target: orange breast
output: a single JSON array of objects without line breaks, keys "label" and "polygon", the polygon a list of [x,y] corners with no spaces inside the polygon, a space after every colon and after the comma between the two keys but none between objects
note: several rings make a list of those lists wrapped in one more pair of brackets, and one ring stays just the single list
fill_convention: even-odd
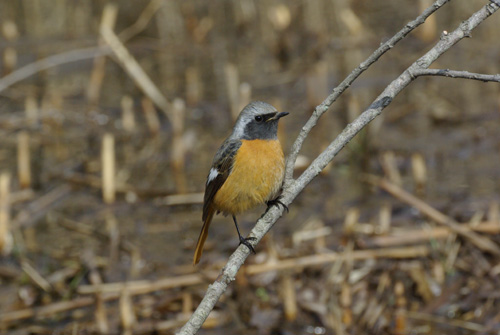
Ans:
[{"label": "orange breast", "polygon": [[214,208],[227,214],[237,214],[274,198],[279,191],[283,180],[284,170],[284,155],[280,144],[278,140],[242,140],[242,144],[237,153],[231,174],[216,194],[214,198]]}]

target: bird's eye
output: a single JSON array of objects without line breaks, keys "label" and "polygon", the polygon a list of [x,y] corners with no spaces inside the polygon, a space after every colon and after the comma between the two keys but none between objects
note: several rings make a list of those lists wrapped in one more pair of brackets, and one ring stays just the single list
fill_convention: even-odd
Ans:
[{"label": "bird's eye", "polygon": [[255,115],[255,119],[258,123],[259,122],[263,121],[263,117],[261,115],[257,115],[256,117]]}]

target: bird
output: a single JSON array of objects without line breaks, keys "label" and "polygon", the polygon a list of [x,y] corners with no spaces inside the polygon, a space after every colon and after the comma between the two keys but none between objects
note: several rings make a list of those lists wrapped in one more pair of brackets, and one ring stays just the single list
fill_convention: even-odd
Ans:
[{"label": "bird", "polygon": [[224,216],[231,215],[237,230],[240,243],[248,247],[255,254],[254,248],[248,241],[256,239],[252,237],[245,238],[241,235],[236,218],[236,215],[262,204],[273,205],[281,205],[287,209],[278,196],[281,190],[284,176],[285,164],[283,151],[277,135],[278,121],[283,117],[289,114],[288,112],[279,112],[270,104],[260,101],[253,101],[243,108],[236,121],[232,131],[219,148],[214,157],[211,168],[208,174],[204,196],[202,219],[203,225],[197,242],[192,265],[199,263],[203,249],[214,214],[222,213]]}]

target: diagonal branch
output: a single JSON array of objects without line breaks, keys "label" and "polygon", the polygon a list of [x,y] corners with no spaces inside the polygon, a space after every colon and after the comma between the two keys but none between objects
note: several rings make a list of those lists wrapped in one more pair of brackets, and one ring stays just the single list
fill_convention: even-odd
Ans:
[{"label": "diagonal branch", "polygon": [[[410,74],[420,69],[427,68],[440,56],[463,38],[469,36],[471,31],[500,8],[495,3],[490,3],[482,8],[461,24],[456,30],[442,37],[436,45],[392,82],[386,88],[364,112],[350,124],[342,132],[312,163],[296,181],[291,179],[291,167],[296,156],[307,134],[317,121],[320,115],[324,113],[341,92],[349,86],[351,81],[344,87],[339,87],[314,111],[313,115],[301,132],[286,166],[289,171],[288,179],[284,187],[283,194],[281,200],[285,205],[289,205],[311,180],[315,177],[360,130],[381,113],[384,108],[391,103],[395,96],[410,84],[416,78]],[[241,245],[230,257],[217,280],[208,287],[206,294],[191,318],[177,334],[186,335],[196,333],[199,329],[229,284],[234,280],[239,269],[249,255],[249,249]],[[257,222],[250,235],[255,237],[258,243],[283,213],[283,208],[271,207]],[[357,77],[367,65],[365,60],[348,78],[352,76]],[[447,1],[437,1],[431,8],[439,7]]]},{"label": "diagonal branch", "polygon": [[313,113],[302,129],[291,149],[291,152],[287,158],[284,187],[293,181],[293,168],[299,152],[303,144],[309,133],[316,124],[318,120],[350,85],[366,70],[374,63],[385,53],[394,47],[400,41],[404,38],[413,30],[425,22],[428,17],[451,0],[436,0],[431,6],[424,10],[422,14],[412,21],[408,22],[401,30],[383,44],[345,78],[321,104],[317,106]]}]

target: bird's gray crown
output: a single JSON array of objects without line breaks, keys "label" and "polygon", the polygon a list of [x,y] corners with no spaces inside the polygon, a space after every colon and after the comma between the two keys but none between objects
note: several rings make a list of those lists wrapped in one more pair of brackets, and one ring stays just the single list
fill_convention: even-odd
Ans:
[{"label": "bird's gray crown", "polygon": [[245,107],[244,107],[236,121],[232,134],[230,136],[231,139],[245,139],[249,140],[256,139],[277,139],[277,131],[278,119],[269,122],[261,121],[257,121],[256,117],[261,116],[265,118],[268,118],[275,115],[278,111],[270,104],[260,101],[255,101],[250,103]]}]

